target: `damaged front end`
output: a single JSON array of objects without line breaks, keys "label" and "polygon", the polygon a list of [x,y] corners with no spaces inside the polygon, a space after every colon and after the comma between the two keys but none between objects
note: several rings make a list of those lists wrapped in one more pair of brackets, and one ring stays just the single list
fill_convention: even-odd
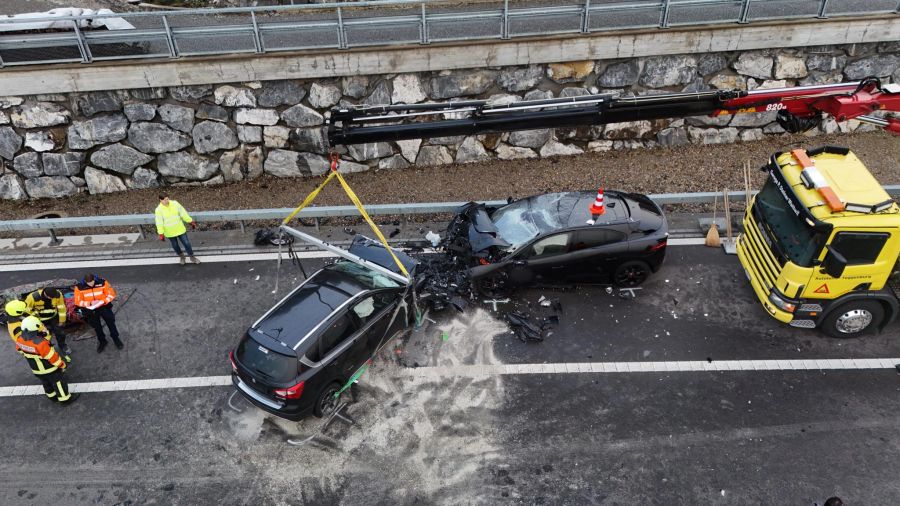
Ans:
[{"label": "damaged front end", "polygon": [[445,249],[449,255],[459,257],[467,267],[492,264],[502,259],[511,245],[501,237],[484,204],[471,202],[456,210],[456,214],[448,227],[445,243]]}]

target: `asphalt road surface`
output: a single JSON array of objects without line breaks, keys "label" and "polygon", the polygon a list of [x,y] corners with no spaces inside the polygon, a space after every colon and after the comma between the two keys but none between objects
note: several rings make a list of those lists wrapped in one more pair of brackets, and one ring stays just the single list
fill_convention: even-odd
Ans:
[{"label": "asphalt road surface", "polygon": [[[430,314],[434,322],[389,346],[360,381],[356,401],[347,410],[357,424],[334,423],[323,433],[318,418],[294,423],[267,416],[236,397],[229,408],[230,386],[87,392],[71,407],[58,407],[39,395],[0,397],[0,424],[7,428],[0,450],[0,504],[402,504],[728,504],[810,505],[836,494],[850,504],[900,504],[900,377],[895,370],[773,370],[739,366],[753,360],[795,361],[900,357],[900,323],[862,340],[837,340],[776,324],[754,301],[735,257],[697,246],[671,246],[665,266],[631,300],[597,287],[526,290],[512,303],[498,305],[501,313],[517,305],[539,315],[553,312],[536,304],[541,295],[562,302],[561,322],[544,342],[524,344],[508,333],[488,304],[477,304],[463,313]],[[274,302],[275,261],[142,266],[138,259],[133,266],[100,271],[129,299],[118,312],[125,349],[96,354],[91,331],[72,343],[75,357],[68,377],[74,383],[228,376],[227,353],[247,326]],[[677,366],[688,361],[735,364],[734,371],[580,372],[579,364],[667,362]],[[37,384],[23,361],[7,346],[0,356],[0,387]],[[60,277],[81,277],[82,269],[1,273],[4,286]],[[528,373],[470,375],[461,372],[473,364],[509,368],[513,363]],[[300,275],[292,266],[281,266],[279,292],[284,294]],[[547,364],[566,364],[550,373],[534,372]],[[322,261],[305,261],[307,273]]]}]

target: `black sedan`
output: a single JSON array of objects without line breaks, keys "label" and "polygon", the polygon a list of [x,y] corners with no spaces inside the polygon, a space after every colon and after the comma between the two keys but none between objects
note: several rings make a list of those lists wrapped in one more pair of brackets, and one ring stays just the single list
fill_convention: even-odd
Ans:
[{"label": "black sedan", "polygon": [[470,279],[481,294],[490,297],[502,296],[517,287],[535,284],[613,283],[621,287],[636,287],[645,281],[663,263],[668,234],[666,219],[660,207],[645,195],[613,191],[605,192],[606,211],[591,224],[590,208],[596,196],[595,192],[586,191],[538,195],[513,202],[492,212],[480,204],[470,203],[460,209],[448,229],[446,247],[451,253],[468,258]]}]

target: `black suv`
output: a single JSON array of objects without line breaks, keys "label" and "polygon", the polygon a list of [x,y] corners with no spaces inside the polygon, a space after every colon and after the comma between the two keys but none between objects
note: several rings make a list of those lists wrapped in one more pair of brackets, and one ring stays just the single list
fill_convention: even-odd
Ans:
[{"label": "black suv", "polygon": [[[290,420],[298,420],[311,414],[321,416],[334,406],[336,394],[352,375],[388,342],[408,327],[413,318],[411,307],[412,289],[387,276],[352,262],[341,260],[316,272],[274,306],[250,327],[230,355],[233,371],[233,383],[245,398],[266,411]],[[349,251],[395,272],[399,270],[381,246],[358,235]],[[414,272],[415,261],[401,252],[394,250],[410,273]]]},{"label": "black suv", "polygon": [[615,191],[605,191],[606,212],[593,221],[589,210],[597,192],[582,191],[538,195],[515,201],[490,213],[482,204],[470,203],[460,209],[448,228],[447,249],[453,254],[470,257],[469,275],[477,290],[485,296],[502,296],[516,287],[533,284],[612,283],[622,287],[636,287],[659,269],[665,256],[668,234],[667,222],[661,208],[645,195]]}]

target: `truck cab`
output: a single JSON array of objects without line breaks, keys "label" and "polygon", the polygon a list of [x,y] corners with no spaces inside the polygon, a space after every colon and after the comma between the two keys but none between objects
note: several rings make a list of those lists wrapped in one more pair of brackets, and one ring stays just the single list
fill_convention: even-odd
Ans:
[{"label": "truck cab", "polygon": [[762,169],[767,173],[767,182],[748,207],[743,222],[743,232],[737,240],[738,257],[759,301],[771,316],[794,327],[819,328],[832,337],[855,337],[874,330],[880,330],[894,319],[898,312],[898,298],[891,279],[900,251],[900,209],[860,160],[847,148],[827,146],[809,151],[797,150],[776,153]]}]

